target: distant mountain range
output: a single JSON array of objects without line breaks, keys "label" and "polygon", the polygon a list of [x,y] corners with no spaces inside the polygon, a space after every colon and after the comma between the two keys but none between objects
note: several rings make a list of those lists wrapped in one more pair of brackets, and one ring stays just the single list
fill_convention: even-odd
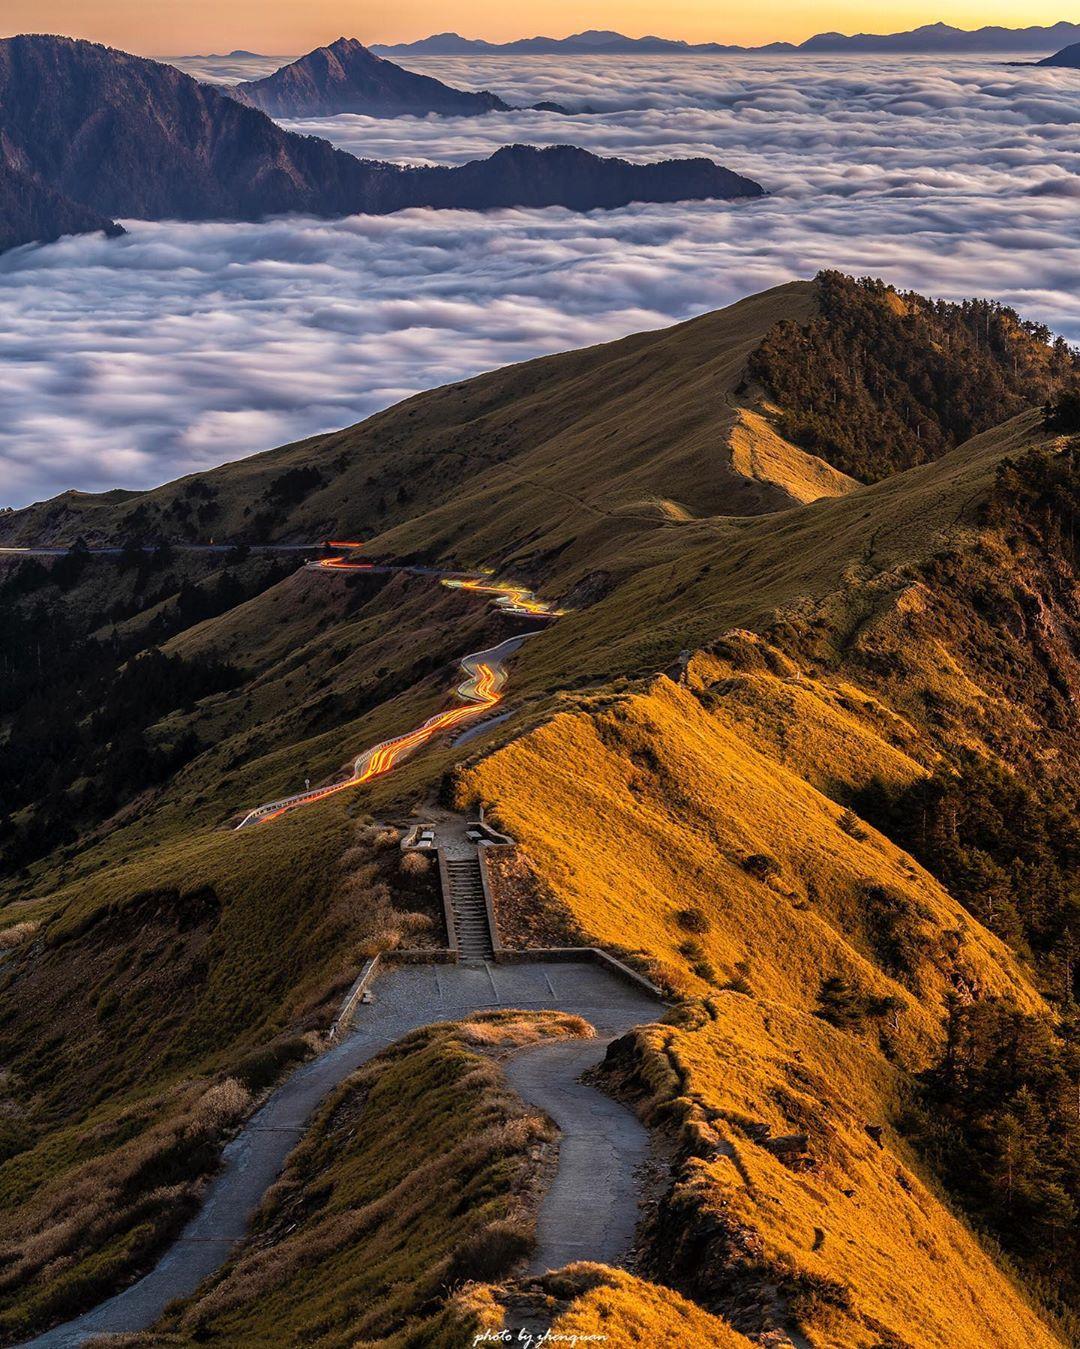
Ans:
[{"label": "distant mountain range", "polygon": [[407,167],[353,156],[320,139],[287,132],[265,115],[169,66],[84,41],[48,36],[22,36],[0,41],[0,106],[4,114],[0,143],[0,243],[3,247],[96,229],[118,232],[117,218],[250,220],[292,211],[324,216],[391,212],[417,206],[465,209],[562,206],[578,210],[623,206],[631,202],[762,196],[762,186],[704,158],[643,164],[600,158],[575,147],[506,146],[485,160],[454,167]]},{"label": "distant mountain range", "polygon": [[252,59],[261,60],[268,59],[265,54],[242,49],[235,49],[227,53],[215,53],[195,55],[175,58],[179,60],[206,60],[215,61],[239,59]]},{"label": "distant mountain range", "polygon": [[265,78],[226,87],[222,91],[274,117],[312,117],[354,113],[376,116],[424,115],[475,115],[497,110],[509,110],[510,106],[492,92],[456,89],[428,76],[408,71],[372,53],[357,40],[341,37],[330,45],[318,48]]},{"label": "distant mountain range", "polygon": [[1053,55],[1039,62],[1038,65],[1071,68],[1080,68],[1080,41],[1066,47]]},{"label": "distant mountain range", "polygon": [[653,36],[631,38],[613,31],[589,30],[564,38],[535,37],[498,44],[479,39],[469,39],[452,32],[434,35],[411,43],[371,46],[374,52],[395,56],[512,55],[707,54],[776,53],[996,53],[1045,52],[1080,40],[1080,24],[1063,21],[1053,25],[1013,29],[990,25],[971,31],[937,23],[898,33],[845,35],[833,32],[818,34],[800,44],[776,42],[753,48],[721,43],[692,43]]}]

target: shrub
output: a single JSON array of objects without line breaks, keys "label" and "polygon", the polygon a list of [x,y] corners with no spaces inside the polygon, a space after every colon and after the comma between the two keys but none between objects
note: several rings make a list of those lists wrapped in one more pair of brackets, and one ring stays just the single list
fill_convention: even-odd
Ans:
[{"label": "shrub", "polygon": [[909,982],[928,952],[929,944],[922,925],[922,912],[907,897],[887,886],[869,884],[863,890],[868,935],[877,960],[890,975]]},{"label": "shrub", "polygon": [[851,837],[858,841],[864,841],[868,839],[869,835],[859,818],[851,809],[844,809],[839,821],[840,828]]},{"label": "shrub", "polygon": [[403,854],[400,865],[400,869],[404,875],[417,878],[427,876],[431,870],[431,859],[418,851],[410,851]]},{"label": "shrub", "polygon": [[1044,428],[1048,431],[1067,434],[1074,434],[1080,432],[1080,384],[1063,392],[1058,398],[1047,403],[1044,409]]},{"label": "shrub", "polygon": [[469,1237],[455,1252],[450,1261],[447,1278],[451,1285],[468,1281],[493,1282],[506,1274],[516,1262],[529,1254],[533,1245],[533,1238],[529,1227],[523,1219],[507,1218],[489,1223]]},{"label": "shrub", "polygon": [[840,1029],[857,1030],[861,1027],[867,1015],[866,1000],[850,981],[839,975],[823,978],[819,991],[815,1015]]},{"label": "shrub", "polygon": [[734,977],[726,984],[727,990],[752,997],[753,991],[750,981],[751,968],[749,962],[745,960],[736,961]]},{"label": "shrub", "polygon": [[12,949],[31,939],[40,929],[40,922],[26,920],[0,931],[0,950]]},{"label": "shrub", "polygon": [[743,869],[753,877],[763,882],[779,875],[781,871],[780,864],[776,858],[768,854],[760,853],[750,855],[744,858],[742,862]]},{"label": "shrub", "polygon": [[279,1076],[284,1068],[307,1056],[307,1043],[302,1037],[296,1037],[255,1051],[242,1058],[235,1071],[236,1080],[249,1092],[258,1093],[271,1085]]},{"label": "shrub", "polygon": [[678,925],[688,932],[700,935],[709,932],[711,925],[710,920],[701,908],[696,905],[680,910],[674,915]]}]

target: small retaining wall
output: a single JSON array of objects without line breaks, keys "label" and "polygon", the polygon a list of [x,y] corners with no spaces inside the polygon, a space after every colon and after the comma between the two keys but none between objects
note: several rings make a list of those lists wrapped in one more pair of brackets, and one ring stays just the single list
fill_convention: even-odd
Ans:
[{"label": "small retaining wall", "polygon": [[497,963],[560,962],[593,962],[603,966],[619,977],[635,985],[666,1004],[670,1005],[670,1001],[656,985],[602,948],[596,947],[568,947],[564,948],[525,948],[521,949],[499,948],[494,957]]},{"label": "small retaining wall", "polygon": [[[448,949],[453,953],[452,958],[455,962],[459,957],[456,929],[452,910],[450,881],[445,853],[443,849],[439,847],[437,854],[439,885],[441,894]],[[481,876],[484,880],[484,867],[481,863]]]}]

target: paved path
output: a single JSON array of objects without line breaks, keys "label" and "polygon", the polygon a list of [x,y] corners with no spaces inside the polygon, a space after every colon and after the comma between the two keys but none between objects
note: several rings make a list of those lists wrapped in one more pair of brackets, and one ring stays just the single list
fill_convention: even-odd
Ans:
[{"label": "paved path", "polygon": [[[49,1349],[80,1345],[93,1334],[132,1332],[152,1326],[170,1300],[190,1295],[203,1279],[223,1263],[308,1124],[311,1114],[330,1090],[377,1053],[413,1029],[433,1022],[458,1019],[476,1010],[501,1007],[567,1011],[587,1018],[603,1041],[662,1014],[664,1005],[601,967],[587,963],[532,963],[509,965],[482,964],[475,966],[406,966],[381,976],[374,985],[375,1001],[359,1009],[355,1030],[332,1049],[296,1070],[225,1149],[222,1168],[208,1188],[202,1207],[150,1273],[133,1285],[82,1316],[29,1342]],[[567,1044],[565,1059],[537,1048],[508,1063],[512,1082],[531,1100],[570,1122],[565,1165],[576,1170],[596,1163],[582,1149],[587,1118],[616,1131],[636,1150],[632,1116],[599,1093],[570,1083],[561,1092],[556,1081],[575,1076],[590,1055],[602,1053],[602,1044],[592,1041]],[[569,1212],[570,1184],[557,1180],[541,1215],[541,1258],[557,1261],[560,1239],[558,1214]],[[636,1161],[620,1166],[617,1155],[605,1162],[613,1184],[614,1245],[623,1242],[628,1219],[626,1183]],[[588,1116],[581,1114],[587,1092]],[[606,1237],[596,1237],[601,1251]]]},{"label": "paved path", "polygon": [[637,1170],[648,1158],[648,1132],[631,1111],[602,1092],[577,1080],[581,1074],[600,1064],[610,1039],[559,1041],[525,1049],[503,1065],[508,1080],[522,1098],[544,1110],[560,1128],[558,1171],[542,1202],[537,1229],[537,1246],[528,1273],[539,1274],[582,1259],[617,1265],[630,1253],[638,1217]]}]

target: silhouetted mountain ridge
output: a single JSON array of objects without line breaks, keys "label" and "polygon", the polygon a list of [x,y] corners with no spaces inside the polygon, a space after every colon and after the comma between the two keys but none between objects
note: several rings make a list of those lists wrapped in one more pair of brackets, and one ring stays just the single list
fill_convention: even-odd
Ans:
[{"label": "silhouetted mountain ridge", "polygon": [[1042,66],[1074,68],[1080,68],[1080,41],[1066,47],[1038,63]]},{"label": "silhouetted mountain ridge", "polygon": [[649,35],[633,39],[617,32],[591,30],[561,38],[538,36],[499,44],[446,32],[408,43],[372,46],[380,54],[411,55],[529,54],[533,55],[686,54],[792,53],[801,51],[838,53],[1039,52],[1080,40],[1080,24],[1062,21],[1053,25],[1016,28],[985,26],[976,30],[963,30],[941,22],[898,33],[845,35],[837,32],[819,33],[800,44],[773,42],[755,48],[714,42],[698,43]]},{"label": "silhouetted mountain ridge", "polygon": [[408,167],[355,157],[318,138],[289,133],[257,109],[247,107],[172,67],[88,42],[53,36],[20,36],[0,42],[0,105],[5,112],[0,164],[34,183],[39,205],[29,213],[10,192],[0,206],[0,235],[10,245],[74,230],[103,228],[116,218],[255,220],[270,214],[300,212],[321,216],[390,212],[416,206],[480,209],[502,206],[614,207],[638,200],[761,196],[762,186],[704,159],[641,165],[602,159],[570,147],[507,147],[496,157],[458,167]]}]

